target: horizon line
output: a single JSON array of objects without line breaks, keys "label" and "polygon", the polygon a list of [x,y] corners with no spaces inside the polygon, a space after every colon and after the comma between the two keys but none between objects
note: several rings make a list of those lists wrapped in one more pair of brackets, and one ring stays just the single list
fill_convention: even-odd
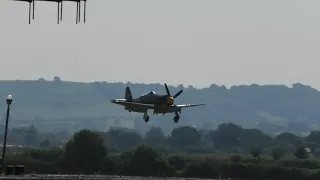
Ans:
[{"label": "horizon line", "polygon": [[[265,83],[267,84],[255,83],[248,84],[244,83],[240,84],[241,83],[228,86],[224,84],[218,84],[212,83],[206,86],[200,87],[195,87],[195,85],[189,84],[166,84],[169,86],[177,88],[180,86],[182,86],[187,89],[187,88],[202,89],[211,88],[212,86],[216,86],[222,88],[231,89],[232,87],[247,86],[284,86],[289,88],[293,88],[294,85],[298,85],[307,86],[313,89],[319,90],[316,88],[311,86],[311,85],[300,83],[302,82],[294,82],[296,83],[281,84],[273,83],[275,84]],[[110,83],[117,84],[117,83],[138,85],[164,85],[165,82],[162,83],[158,82],[143,82],[125,81],[127,82],[121,81],[87,81],[67,80],[63,80],[58,76],[54,76],[60,78],[61,82],[70,83],[82,83],[86,84],[95,83]],[[54,79],[48,80],[44,78],[40,78],[36,79],[0,79],[0,82],[13,82],[26,81],[24,82],[30,81],[35,82],[33,81],[42,82],[54,82]]]}]

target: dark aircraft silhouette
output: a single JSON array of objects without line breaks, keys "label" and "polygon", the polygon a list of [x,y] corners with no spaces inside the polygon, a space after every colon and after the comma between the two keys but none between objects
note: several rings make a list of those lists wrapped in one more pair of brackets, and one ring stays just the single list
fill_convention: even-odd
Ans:
[{"label": "dark aircraft silhouette", "polygon": [[155,114],[162,113],[163,115],[167,113],[175,113],[174,122],[177,123],[180,118],[181,110],[182,108],[198,106],[206,105],[204,104],[189,104],[175,105],[174,103],[174,99],[180,95],[183,91],[182,89],[173,96],[171,96],[170,92],[166,84],[165,85],[164,83],[167,94],[158,94],[153,91],[144,94],[136,99],[132,98],[132,94],[130,88],[126,86],[125,93],[125,99],[112,99],[111,102],[115,104],[118,104],[126,107],[124,108],[130,112],[133,112],[144,113],[143,119],[147,122],[149,121],[149,117],[147,113],[148,109],[153,109],[153,114]]}]

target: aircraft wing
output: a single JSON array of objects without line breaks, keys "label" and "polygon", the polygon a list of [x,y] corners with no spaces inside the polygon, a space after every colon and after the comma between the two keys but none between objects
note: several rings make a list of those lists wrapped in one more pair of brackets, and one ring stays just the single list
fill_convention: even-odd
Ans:
[{"label": "aircraft wing", "polygon": [[[116,101],[116,102],[113,103],[119,104],[125,106],[130,106],[128,107],[137,106],[143,107],[149,109],[156,109],[160,107],[153,104],[147,104],[135,102],[120,101]],[[180,105],[171,105],[172,108],[176,108],[180,109],[189,107],[202,106],[206,104],[182,104]]]},{"label": "aircraft wing", "polygon": [[176,107],[180,108],[193,107],[198,106],[202,106],[206,104],[182,104],[180,105],[176,105]]},{"label": "aircraft wing", "polygon": [[[121,102],[118,104],[127,105],[135,105],[143,107],[146,107],[151,109],[156,108],[156,106],[152,104],[148,104],[133,102]],[[170,107],[184,108],[189,107],[202,106],[206,104],[182,104],[180,105],[173,105]]]},{"label": "aircraft wing", "polygon": [[126,106],[136,106],[145,107],[151,109],[155,108],[156,107],[152,104],[148,104],[133,102],[120,102],[122,101],[116,103],[119,104]]}]

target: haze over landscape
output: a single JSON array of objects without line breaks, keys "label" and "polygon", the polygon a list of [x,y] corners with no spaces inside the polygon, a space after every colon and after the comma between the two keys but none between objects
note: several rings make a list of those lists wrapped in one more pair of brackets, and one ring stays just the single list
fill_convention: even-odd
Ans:
[{"label": "haze over landscape", "polygon": [[[264,131],[275,133],[279,131],[288,131],[287,127],[300,127],[288,129],[301,132],[318,128],[320,94],[316,89],[320,89],[317,51],[320,25],[317,19],[320,1],[272,1],[261,2],[245,0],[237,2],[225,1],[192,1],[186,0],[166,1],[108,1],[96,0],[88,1],[87,24],[75,24],[76,4],[67,2],[64,6],[63,20],[60,25],[56,24],[57,3],[36,2],[35,19],[28,25],[28,3],[5,1],[0,1],[0,21],[2,25],[0,36],[1,59],[0,76],[2,80],[41,80],[29,82],[0,82],[2,96],[13,94],[15,101],[12,117],[16,125],[35,124],[47,130],[57,130],[63,128],[76,130],[89,126],[105,129],[116,122],[125,121],[125,126],[142,128],[149,125],[143,122],[141,114],[129,113],[118,107],[109,103],[111,98],[124,98],[124,86],[131,85],[135,97],[146,91],[154,90],[164,94],[163,82],[176,86],[181,84],[185,86],[170,87],[175,92],[185,87],[185,93],[176,100],[180,103],[207,103],[206,107],[202,107],[184,110],[181,124],[173,124],[171,115],[151,117],[150,124],[166,127],[169,133],[173,127],[185,124],[209,128],[226,121],[236,122],[246,127],[265,127]],[[50,82],[55,75],[65,81],[88,82],[107,82],[87,84],[80,83]],[[232,86],[244,84],[282,84],[278,86],[243,86],[226,89]],[[136,85],[131,83],[154,83],[153,85]],[[88,119],[100,122],[87,124]],[[293,88],[288,88],[281,85],[291,86],[295,84]],[[126,84],[112,82],[129,82],[133,82]],[[211,87],[197,90],[193,88]],[[268,130],[266,123],[272,125]]]},{"label": "haze over landscape", "polygon": [[102,81],[114,82],[119,81],[144,82],[192,85],[196,87],[206,87],[213,83],[229,86],[243,84],[282,84],[289,85],[298,82],[320,89],[318,65],[319,61],[318,45],[319,35],[319,1],[277,0],[263,1],[246,0],[240,1],[212,1],[208,0],[196,1],[189,0],[163,1],[155,1],[139,0],[135,1],[101,0],[88,1],[87,24],[75,24],[75,15],[76,7],[75,3],[65,2],[63,20],[60,25],[56,24],[57,3],[36,2],[36,18],[30,26],[28,22],[28,4],[22,2],[0,1],[0,20],[1,24],[0,37],[1,58],[0,77],[5,80],[28,79],[37,79],[41,77],[49,79],[56,75],[66,80],[83,82]]},{"label": "haze over landscape", "polygon": [[[159,1],[141,0],[130,1],[110,0],[87,0],[87,23],[83,25],[83,13],[80,24],[76,24],[76,3],[63,1],[63,21],[57,26],[57,2],[35,2],[35,19],[28,25],[28,3],[2,0],[0,4],[0,53],[1,57],[0,76],[0,145],[4,144],[1,159],[1,166],[6,174],[18,173],[26,166],[23,174],[51,174],[80,174],[102,174],[122,176],[139,176],[154,177],[159,176],[184,178],[189,177],[221,179],[297,179],[320,180],[320,83],[319,60],[320,1],[276,0],[261,1],[249,0],[234,1],[190,0],[163,0]],[[173,113],[161,114],[162,109],[148,112],[149,116],[132,112],[145,110],[132,106],[133,102],[146,103],[154,102],[171,104],[181,104],[168,109]],[[142,101],[131,100],[130,91],[128,85],[134,98],[151,91],[172,96],[150,96]],[[126,111],[123,106],[112,104],[109,100],[128,97],[129,102],[111,101],[120,104],[131,104]],[[179,108],[186,104],[199,104],[206,106],[183,108],[177,123]],[[14,98],[9,112],[5,99],[10,93]],[[10,111],[9,126],[5,126],[6,118]],[[164,82],[169,86],[166,94]]]}]

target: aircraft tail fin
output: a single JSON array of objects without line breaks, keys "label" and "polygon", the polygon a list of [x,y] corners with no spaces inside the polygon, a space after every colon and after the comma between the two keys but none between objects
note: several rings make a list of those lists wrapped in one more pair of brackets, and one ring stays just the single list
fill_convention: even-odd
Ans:
[{"label": "aircraft tail fin", "polygon": [[132,100],[132,95],[131,91],[129,87],[126,87],[125,92],[125,99],[130,100]]}]

